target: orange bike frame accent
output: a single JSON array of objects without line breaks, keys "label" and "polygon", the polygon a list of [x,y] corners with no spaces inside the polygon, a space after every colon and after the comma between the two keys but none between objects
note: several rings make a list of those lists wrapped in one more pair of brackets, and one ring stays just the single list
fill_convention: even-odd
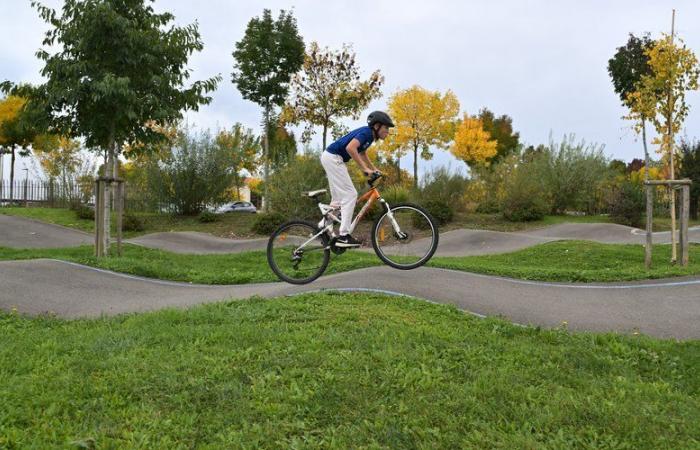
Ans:
[{"label": "orange bike frame accent", "polygon": [[369,209],[375,200],[380,199],[381,197],[376,187],[372,187],[372,188],[356,200],[359,202],[367,201],[366,202],[353,221],[350,228],[351,233],[362,218]]}]

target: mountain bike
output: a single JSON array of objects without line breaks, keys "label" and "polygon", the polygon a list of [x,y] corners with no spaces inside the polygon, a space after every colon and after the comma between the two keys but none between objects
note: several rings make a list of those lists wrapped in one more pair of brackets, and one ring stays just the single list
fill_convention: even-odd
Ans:
[{"label": "mountain bike", "polygon": [[[358,199],[358,203],[365,202],[353,220],[350,229],[351,233],[375,202],[379,202],[383,209],[371,228],[371,242],[375,253],[384,263],[394,268],[404,270],[414,269],[427,263],[436,251],[439,239],[439,234],[436,222],[424,208],[412,203],[399,203],[391,206],[381,195],[375,185],[383,176],[379,173],[374,173],[366,180],[370,189]],[[336,224],[340,224],[339,207],[322,203],[318,198],[327,193],[326,188],[302,193],[302,195],[317,202],[322,218],[317,224],[303,220],[294,220],[284,223],[271,234],[267,247],[267,257],[270,268],[281,280],[294,284],[305,284],[313,281],[323,274],[329,264],[331,252],[339,256],[348,249],[333,245],[338,237],[335,231]]]}]

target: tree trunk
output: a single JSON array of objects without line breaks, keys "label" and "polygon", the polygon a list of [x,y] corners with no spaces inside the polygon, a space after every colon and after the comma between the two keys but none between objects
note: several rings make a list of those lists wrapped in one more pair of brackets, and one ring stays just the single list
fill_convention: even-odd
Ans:
[{"label": "tree trunk", "polygon": [[397,173],[397,182],[400,186],[401,182],[401,176],[400,161],[400,157],[397,157],[396,163]]},{"label": "tree trunk", "polygon": [[328,123],[326,122],[324,122],[323,126],[322,151],[325,151],[326,147],[327,137]]},{"label": "tree trunk", "polygon": [[649,168],[649,157],[647,145],[645,120],[643,118],[642,121],[642,129],[643,141],[645,160],[645,176],[644,180],[647,181],[649,180],[649,174],[648,176]]},{"label": "tree trunk", "polygon": [[264,139],[264,151],[263,160],[264,164],[263,199],[263,212],[269,212],[269,189],[268,185],[269,171],[269,124],[270,112],[271,108],[269,105],[265,107],[264,116],[264,128],[265,132]]},{"label": "tree trunk", "polygon": [[414,144],[414,188],[416,188],[417,190],[418,184],[418,178],[417,174],[418,164],[418,146]]}]

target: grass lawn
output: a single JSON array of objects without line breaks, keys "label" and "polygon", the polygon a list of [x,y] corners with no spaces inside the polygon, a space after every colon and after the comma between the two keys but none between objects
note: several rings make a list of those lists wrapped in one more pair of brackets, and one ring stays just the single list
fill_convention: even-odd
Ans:
[{"label": "grass lawn", "polygon": [[678,342],[609,334],[570,333],[561,329],[520,328],[497,319],[478,319],[451,307],[410,299],[367,294],[324,293],[266,300],[260,299],[209,304],[185,310],[168,310],[93,320],[66,321],[48,317],[32,319],[0,312],[0,332],[5,339],[0,351],[0,448],[531,448],[544,449],[585,448],[683,449],[700,447],[697,425],[700,421],[700,341]]},{"label": "grass lawn", "polygon": [[[134,214],[143,221],[145,229],[139,232],[125,231],[124,236],[128,238],[150,233],[176,231],[197,231],[211,234],[222,237],[233,238],[247,238],[260,237],[250,230],[256,215],[252,214],[228,214],[220,216],[220,220],[212,223],[200,223],[197,216],[177,216],[165,214],[149,213],[139,213]],[[94,220],[78,219],[74,211],[63,208],[45,208],[1,207],[0,213],[30,218],[77,229],[88,232],[94,232]],[[112,214],[112,227],[113,233],[116,222],[115,215]]]},{"label": "grass lawn", "polygon": [[[700,274],[700,245],[690,245],[690,264],[686,268],[670,264],[670,245],[658,245],[654,247],[654,265],[648,272],[644,268],[644,251],[642,246],[636,245],[603,244],[579,241],[557,241],[506,254],[460,257],[433,257],[428,266],[532,280],[581,282],[637,280]],[[160,279],[207,284],[236,284],[278,281],[268,266],[264,251],[259,251],[231,254],[200,255],[178,254],[126,244],[123,257],[94,258],[92,246],[57,249],[14,249],[0,247],[0,260],[47,258],[60,259],[125,273]],[[342,255],[333,255],[326,274],[341,272],[383,264],[375,255],[349,251]]]}]

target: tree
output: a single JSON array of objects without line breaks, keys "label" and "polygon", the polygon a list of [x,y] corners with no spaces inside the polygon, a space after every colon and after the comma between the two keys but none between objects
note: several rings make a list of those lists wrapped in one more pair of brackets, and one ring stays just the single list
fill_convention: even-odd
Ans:
[{"label": "tree", "polygon": [[292,161],[297,153],[297,145],[294,133],[286,129],[281,121],[277,117],[270,122],[267,133],[270,139],[269,148],[269,162],[273,171],[285,166]]},{"label": "tree", "polygon": [[[46,33],[43,45],[57,49],[55,55],[41,49],[36,55],[46,63],[41,73],[48,81],[40,87],[38,96],[45,106],[52,130],[58,134],[73,137],[83,137],[88,148],[97,148],[107,152],[107,175],[116,177],[117,159],[124,143],[162,141],[164,136],[145,125],[150,121],[167,124],[181,118],[183,109],[197,110],[200,104],[208,104],[212,99],[205,95],[215,89],[220,77],[195,82],[185,89],[190,72],[186,67],[189,56],[203,47],[196,23],[179,28],[171,24],[175,17],[169,13],[156,14],[149,4],[154,0],[97,0],[93,1],[65,0],[60,14],[36,1],[32,2],[43,20],[50,24],[52,28]],[[105,191],[105,253],[109,247],[109,211],[110,185]]]},{"label": "tree", "polygon": [[640,170],[644,167],[646,167],[646,162],[638,158],[635,158],[627,165],[626,169],[626,173],[636,172]]},{"label": "tree", "polygon": [[649,165],[649,159],[646,135],[646,125],[647,117],[644,111],[637,111],[631,104],[630,95],[636,91],[642,77],[651,75],[652,67],[648,64],[649,58],[646,52],[653,47],[654,42],[647,33],[639,38],[630,33],[628,41],[624,46],[618,48],[616,53],[608,62],[608,72],[612,80],[615,91],[619,96],[623,105],[630,108],[630,114],[624,118],[635,122],[634,128],[637,133],[641,133],[644,147],[645,165]]},{"label": "tree", "polygon": [[608,166],[612,172],[617,174],[620,175],[625,175],[628,173],[627,168],[627,164],[623,161],[618,159],[614,159],[609,162]]},{"label": "tree", "polygon": [[487,132],[497,143],[497,154],[492,158],[494,162],[502,159],[508,155],[517,151],[519,147],[519,132],[513,132],[512,122],[512,118],[505,114],[497,117],[488,108],[484,108],[479,112],[478,119],[481,121],[483,130]]},{"label": "tree", "polygon": [[396,92],[389,100],[389,112],[396,126],[395,135],[391,140],[396,149],[408,149],[413,151],[414,159],[414,186],[418,187],[418,150],[421,150],[420,157],[427,160],[432,159],[431,147],[446,148],[454,135],[454,122],[459,110],[459,103],[455,95],[449,90],[444,94],[427,90],[418,86],[414,86],[405,90]]},{"label": "tree", "polygon": [[356,120],[373,99],[381,97],[380,88],[385,79],[378,70],[373,72],[367,80],[361,81],[355,54],[350,45],[344,45],[340,51],[332,51],[327,48],[321,49],[316,42],[312,42],[305,56],[302,71],[293,77],[291,83],[290,96],[285,106],[283,119],[286,123],[297,124],[303,121],[307,124],[302,135],[302,142],[309,142],[316,126],[322,127],[322,149],[327,148],[327,134],[329,130],[342,130],[337,120],[343,117],[351,117]]},{"label": "tree", "polygon": [[463,118],[457,126],[453,144],[450,150],[455,157],[463,161],[469,166],[482,165],[486,164],[488,160],[496,156],[498,152],[498,142],[492,138],[489,132],[484,130],[483,123],[479,118],[471,117],[465,113]]},{"label": "tree", "polygon": [[14,176],[14,172],[17,148],[19,147],[21,156],[25,156],[28,152],[28,147],[31,143],[31,136],[27,136],[23,129],[20,116],[26,100],[18,96],[11,95],[0,101],[0,152],[7,152],[11,154],[10,180],[10,199],[13,199]]},{"label": "tree", "polygon": [[388,164],[392,164],[395,170],[397,184],[402,184],[402,176],[405,171],[401,169],[401,158],[407,154],[408,150],[409,135],[406,133],[411,133],[411,129],[407,127],[401,127],[394,130],[387,136],[385,140],[377,142],[370,149],[375,150],[377,156],[386,160]]},{"label": "tree", "polygon": [[[685,101],[686,91],[698,90],[698,79],[700,75],[700,66],[694,53],[681,42],[681,46],[675,45],[673,35],[664,35],[647,51],[651,73],[643,76],[637,86],[637,90],[629,95],[630,103],[637,114],[645,117],[653,123],[659,136],[655,141],[659,145],[659,151],[664,154],[670,166],[670,178],[675,179],[675,152],[674,137],[680,129],[689,111],[689,107]],[[671,195],[672,261],[676,261],[675,206],[675,195]]]},{"label": "tree", "polygon": [[260,145],[259,138],[253,135],[252,131],[244,129],[241,124],[235,124],[230,131],[222,131],[217,134],[215,141],[224,153],[226,153],[231,160],[231,166],[233,169],[233,182],[235,186],[238,197],[240,200],[240,190],[243,184],[244,177],[241,171],[245,170],[251,173],[255,171],[258,164],[258,158]]},{"label": "tree", "polygon": [[[244,37],[234,45],[236,49],[232,54],[235,60],[232,81],[238,88],[244,99],[252,101],[263,108],[264,152],[263,156],[264,174],[264,198],[268,197],[267,187],[268,183],[270,152],[269,147],[270,141],[268,133],[275,107],[283,105],[287,95],[291,76],[299,70],[304,60],[304,42],[298,31],[296,21],[291,12],[281,11],[277,21],[273,20],[270,10],[264,9],[262,18],[254,17],[248,23]],[[265,201],[265,210],[269,206]]]}]

